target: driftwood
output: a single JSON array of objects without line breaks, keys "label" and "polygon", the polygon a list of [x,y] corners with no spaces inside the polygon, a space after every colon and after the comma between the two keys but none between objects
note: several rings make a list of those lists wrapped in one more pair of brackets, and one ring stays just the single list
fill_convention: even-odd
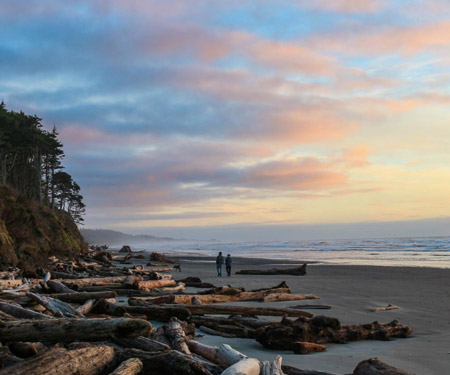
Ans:
[{"label": "driftwood", "polygon": [[384,307],[377,307],[370,310],[376,312],[387,311],[397,309],[399,309],[399,307],[394,305],[388,304],[390,305],[388,305]]},{"label": "driftwood", "polygon": [[136,285],[138,290],[149,290],[157,288],[172,286],[175,286],[176,284],[175,280],[167,279],[163,279],[161,280],[155,280],[141,281],[137,281]]},{"label": "driftwood", "polygon": [[[205,317],[193,316],[190,321],[198,326],[206,333],[229,337],[230,334],[234,337],[247,338],[254,338],[254,330],[245,327],[239,323],[235,322],[231,319],[211,317]],[[212,331],[208,332],[200,327],[207,328],[214,331],[214,334]]]},{"label": "driftwood", "polygon": [[[323,316],[317,316],[311,319],[307,319],[301,318],[294,321],[287,319],[283,319],[281,323],[268,324],[264,327],[258,328],[255,333],[257,341],[267,348],[282,350],[290,350],[303,355],[307,349],[306,345],[300,344],[305,342],[319,344],[330,343],[346,343],[347,341],[364,340],[389,340],[389,338],[404,338],[410,335],[412,330],[409,326],[403,325],[394,320],[390,323],[386,324],[375,322],[370,324],[341,326],[337,319]],[[317,351],[315,346],[312,351]]]},{"label": "driftwood", "polygon": [[93,299],[91,299],[86,301],[85,300],[84,304],[76,308],[76,309],[80,314],[85,315],[86,315],[91,312],[91,311],[94,306],[96,301]]},{"label": "driftwood", "polygon": [[82,375],[98,375],[101,371],[105,370],[114,358],[114,349],[106,345],[99,345],[97,346],[90,346],[73,350],[67,350],[63,348],[55,348],[48,351],[43,354],[28,360],[16,364],[0,371],[0,375]]},{"label": "driftwood", "polygon": [[21,279],[14,279],[8,280],[0,279],[0,289],[6,288],[15,287],[22,285],[23,283]]},{"label": "driftwood", "polygon": [[133,252],[132,251],[130,246],[126,245],[124,245],[119,252],[120,253],[125,253],[123,252],[129,253]]},{"label": "driftwood", "polygon": [[236,272],[236,274],[251,275],[293,275],[298,276],[305,275],[306,273],[306,263],[301,266],[293,268],[281,269],[276,268],[265,270],[243,270]]},{"label": "driftwood", "polygon": [[219,336],[227,338],[234,338],[237,336],[234,334],[232,334],[224,332],[220,332],[214,329],[205,326],[201,326],[199,327],[200,331],[201,331],[210,335],[217,336]]},{"label": "driftwood", "polygon": [[312,317],[313,314],[299,310],[284,308],[260,307],[237,306],[217,305],[162,305],[166,307],[175,307],[175,306],[187,309],[193,314],[234,314],[252,316],[285,316],[283,315],[299,317]]},{"label": "driftwood", "polygon": [[70,305],[63,302],[57,299],[40,295],[33,293],[26,294],[32,299],[42,305],[56,316],[73,317],[83,317],[83,315]]},{"label": "driftwood", "polygon": [[186,336],[181,322],[177,318],[173,317],[164,325],[164,332],[166,337],[170,343],[172,348],[188,355],[192,355],[186,342]]},{"label": "driftwood", "polygon": [[191,315],[191,313],[189,309],[183,307],[179,307],[182,305],[162,306],[158,306],[121,306],[126,312],[131,314],[146,315],[149,320],[155,320],[165,322],[169,321],[171,317],[176,317],[181,320],[188,320]]},{"label": "driftwood", "polygon": [[20,358],[27,358],[32,357],[36,355],[40,352],[44,351],[47,347],[42,344],[43,343],[37,342],[33,343],[29,342],[12,342],[14,343],[9,343],[8,348],[9,346],[10,351],[16,356]]},{"label": "driftwood", "polygon": [[119,360],[123,360],[131,358],[138,358],[142,361],[144,368],[142,373],[145,375],[157,375],[166,374],[169,370],[171,375],[218,375],[222,373],[223,368],[219,366],[210,363],[174,350],[170,350],[156,353],[151,353],[136,349],[124,349],[118,353]]},{"label": "driftwood", "polygon": [[144,351],[153,352],[161,351],[170,350],[170,346],[155,340],[145,337],[141,337],[135,338],[113,338],[113,341],[124,348],[130,348],[139,349]]},{"label": "driftwood", "polygon": [[290,308],[307,309],[331,309],[331,306],[327,305],[323,305],[307,304],[301,304],[303,305],[290,306]]},{"label": "driftwood", "polygon": [[154,261],[159,262],[173,264],[179,264],[179,262],[172,259],[164,255],[159,253],[154,252],[150,254],[150,261]]},{"label": "driftwood", "polygon": [[121,363],[110,375],[137,375],[142,371],[143,367],[142,361],[140,359],[136,358],[131,358]]},{"label": "driftwood", "polygon": [[358,364],[353,373],[353,375],[414,375],[413,373],[402,370],[389,365],[383,362],[377,358],[373,358],[362,361]]},{"label": "driftwood", "polygon": [[282,370],[285,375],[334,375],[334,374],[322,372],[320,371],[299,369],[294,367],[283,365],[282,366]]},{"label": "driftwood", "polygon": [[28,341],[33,342],[37,341],[46,342],[71,342],[79,340],[88,341],[98,341],[110,339],[113,335],[119,337],[137,337],[149,334],[152,330],[152,325],[148,322],[143,320],[122,318],[123,319],[63,319],[41,320],[28,320],[4,322],[0,322],[0,335],[2,341],[11,342]]},{"label": "driftwood", "polygon": [[81,303],[90,299],[95,299],[93,300],[104,298],[113,298],[117,297],[117,291],[105,291],[103,292],[85,292],[65,293],[49,294],[48,296],[62,301],[69,302]]},{"label": "driftwood", "polygon": [[260,363],[257,359],[251,358],[246,358],[234,364],[226,369],[221,375],[260,375]]},{"label": "driftwood", "polygon": [[52,289],[57,293],[67,293],[76,294],[77,292],[71,289],[65,285],[60,282],[53,280],[48,280],[46,284],[46,285]]},{"label": "driftwood", "polygon": [[314,295],[301,295],[297,294],[281,293],[270,293],[265,296],[262,300],[264,301],[262,302],[271,302],[288,301],[301,300],[314,299],[318,299],[320,298]]},{"label": "driftwood", "polygon": [[193,340],[188,341],[188,345],[191,351],[213,362],[223,366],[228,367],[248,357],[241,353],[237,351],[227,344],[223,344],[218,347],[209,346]]},{"label": "driftwood", "polygon": [[19,319],[53,319],[53,317],[28,309],[24,308],[19,305],[14,303],[10,303],[0,302],[0,310],[7,314]]}]

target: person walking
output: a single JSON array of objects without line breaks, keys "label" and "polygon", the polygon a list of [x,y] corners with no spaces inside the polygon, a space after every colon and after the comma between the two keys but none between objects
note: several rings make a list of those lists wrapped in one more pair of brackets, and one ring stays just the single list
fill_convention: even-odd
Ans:
[{"label": "person walking", "polygon": [[222,277],[222,266],[224,262],[224,259],[222,255],[222,252],[219,252],[218,256],[216,258],[216,266],[218,275],[216,276],[221,277]]},{"label": "person walking", "polygon": [[225,260],[227,276],[230,277],[231,275],[231,268],[232,260],[230,254],[227,254],[227,256]]}]

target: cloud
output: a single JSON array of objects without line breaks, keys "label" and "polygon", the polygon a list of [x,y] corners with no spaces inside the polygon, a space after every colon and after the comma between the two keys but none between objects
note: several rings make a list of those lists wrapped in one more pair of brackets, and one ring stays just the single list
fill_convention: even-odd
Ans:
[{"label": "cloud", "polygon": [[383,8],[386,4],[386,2],[382,0],[316,0],[312,1],[308,0],[299,0],[298,4],[302,6],[302,7],[315,9],[323,11],[327,11],[347,13],[371,13],[376,12]]}]

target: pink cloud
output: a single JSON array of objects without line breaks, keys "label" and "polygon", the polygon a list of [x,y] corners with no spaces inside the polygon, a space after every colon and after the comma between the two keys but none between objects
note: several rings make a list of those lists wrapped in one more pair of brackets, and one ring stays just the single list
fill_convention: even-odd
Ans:
[{"label": "pink cloud", "polygon": [[450,47],[450,21],[444,21],[420,26],[411,25],[405,26],[385,27],[377,29],[368,29],[366,25],[357,30],[345,31],[312,36],[309,43],[312,46],[319,46],[320,49],[326,51],[334,51],[348,55],[366,55],[370,56],[391,53],[407,55],[413,55],[428,50]]},{"label": "pink cloud", "polygon": [[386,2],[382,0],[300,0],[298,4],[304,7],[321,10],[350,13],[371,13],[375,12],[379,10],[386,5]]}]

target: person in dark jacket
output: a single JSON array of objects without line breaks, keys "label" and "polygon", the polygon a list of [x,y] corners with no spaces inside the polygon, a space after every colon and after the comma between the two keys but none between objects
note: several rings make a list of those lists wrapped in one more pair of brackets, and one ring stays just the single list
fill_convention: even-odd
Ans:
[{"label": "person in dark jacket", "polygon": [[230,277],[231,275],[231,268],[232,260],[230,254],[228,254],[225,261],[226,267],[227,276]]},{"label": "person in dark jacket", "polygon": [[222,277],[222,266],[224,262],[224,257],[222,256],[222,252],[219,252],[218,256],[216,258],[216,265],[218,276],[218,277]]}]

